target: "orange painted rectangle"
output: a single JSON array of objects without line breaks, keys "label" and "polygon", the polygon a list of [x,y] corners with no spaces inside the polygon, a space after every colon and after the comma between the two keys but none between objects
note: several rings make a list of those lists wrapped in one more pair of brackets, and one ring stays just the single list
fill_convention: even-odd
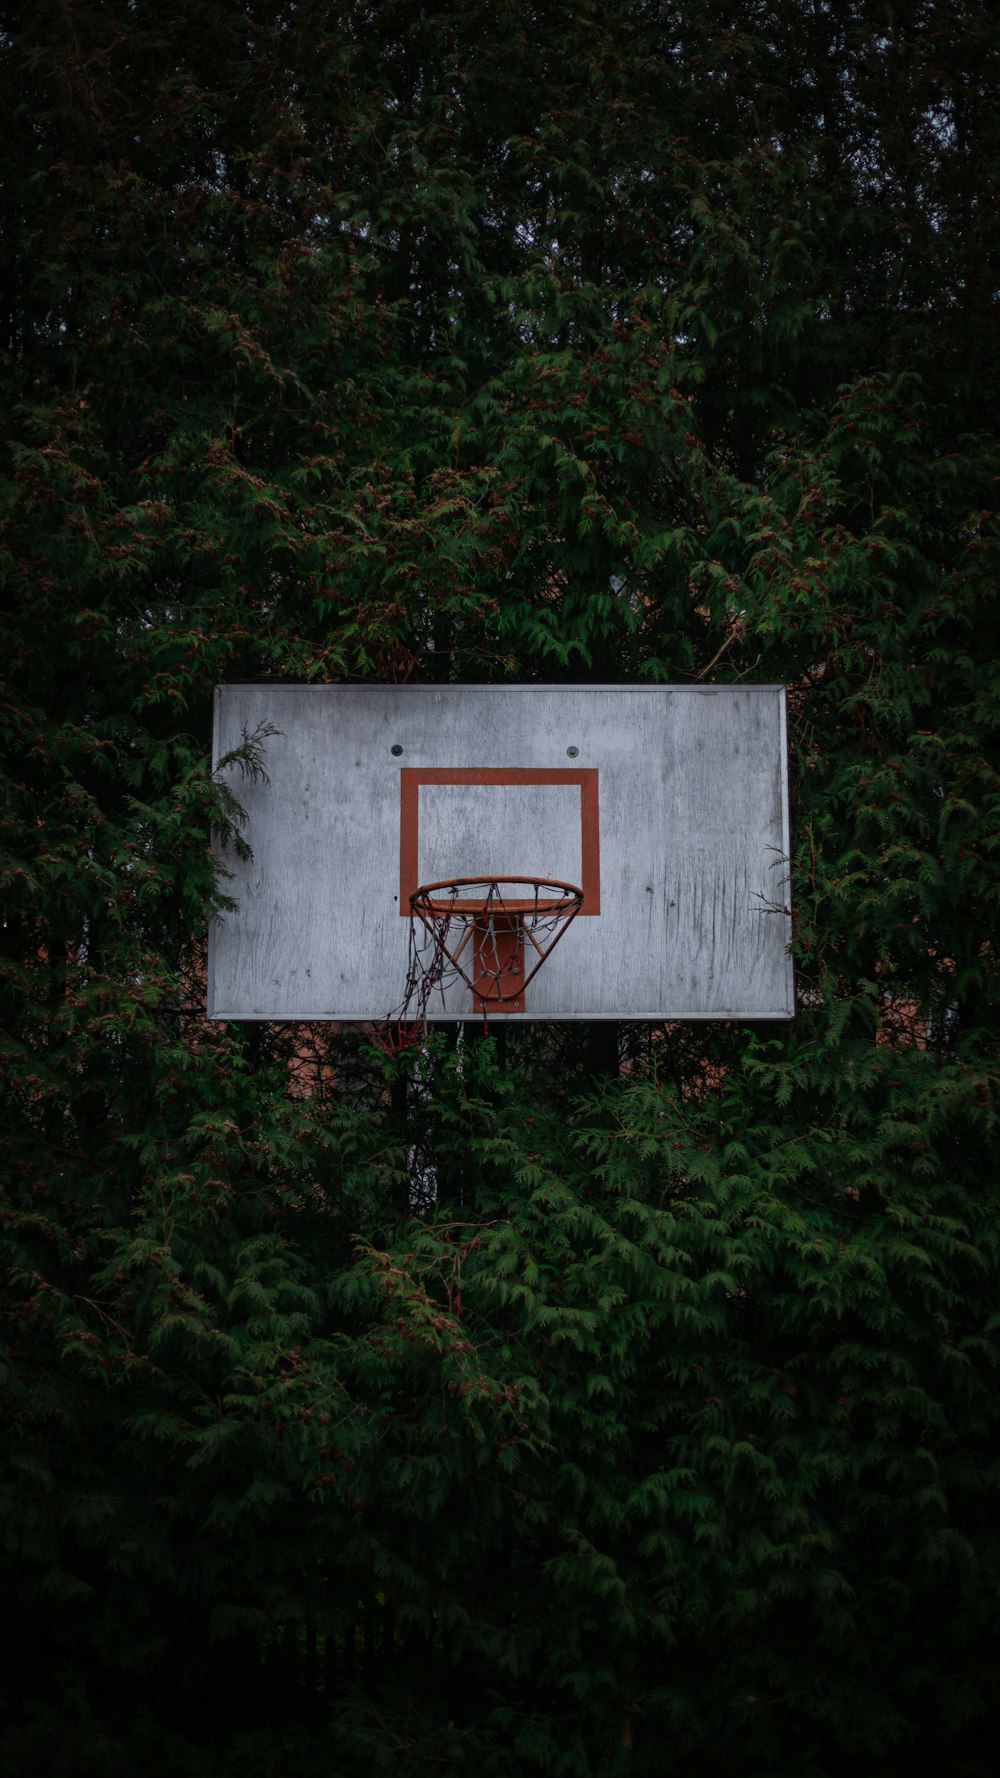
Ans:
[{"label": "orange painted rectangle", "polygon": [[581,885],[584,897],[580,916],[600,915],[600,850],[598,769],[592,768],[459,767],[401,767],[400,772],[400,915],[409,917],[411,896],[419,887],[419,795],[421,785],[437,784],[478,785],[567,785],[579,787],[581,810]]}]

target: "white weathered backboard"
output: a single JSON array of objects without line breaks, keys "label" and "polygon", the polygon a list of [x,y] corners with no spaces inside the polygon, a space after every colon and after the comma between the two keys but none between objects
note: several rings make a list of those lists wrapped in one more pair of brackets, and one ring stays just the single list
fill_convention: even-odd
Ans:
[{"label": "white weathered backboard", "polygon": [[[244,808],[252,862],[222,855],[237,908],[214,921],[209,950],[209,1014],[228,1019],[380,1020],[400,1005],[407,979],[410,893],[426,882],[481,875],[555,878],[584,888],[582,909],[527,990],[525,1012],[490,1015],[507,1019],[784,1019],[794,1013],[790,938],[785,703],[783,687],[502,687],[291,686],[240,684],[217,688],[214,743],[216,763],[264,723],[277,731],[263,743],[267,779],[251,782],[229,767],[227,780]],[[428,1009],[433,1018],[473,1018],[472,994],[460,981]]]}]

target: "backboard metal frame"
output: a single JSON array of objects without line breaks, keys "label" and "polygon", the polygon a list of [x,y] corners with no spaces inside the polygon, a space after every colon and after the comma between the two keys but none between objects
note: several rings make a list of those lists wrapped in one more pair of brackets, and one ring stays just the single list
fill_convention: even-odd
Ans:
[{"label": "backboard metal frame", "polygon": [[[786,1020],[794,1016],[789,889],[789,823],[785,692],[782,686],[316,686],[246,683],[216,688],[214,765],[265,724],[264,779],[251,782],[233,770],[231,789],[245,809],[250,861],[218,847],[225,888],[238,905],[212,921],[209,946],[208,1016],[220,1019],[378,1021],[398,1002],[407,974],[409,897],[422,882],[461,877],[555,878],[581,884],[585,902],[569,933],[533,981],[524,1011],[491,1014],[501,1019]],[[463,989],[430,1016],[459,1021],[476,1017],[471,994]]]}]

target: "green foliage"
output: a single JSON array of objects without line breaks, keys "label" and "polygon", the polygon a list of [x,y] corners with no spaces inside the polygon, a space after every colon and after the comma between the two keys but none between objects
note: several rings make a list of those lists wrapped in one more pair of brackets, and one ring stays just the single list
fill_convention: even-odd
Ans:
[{"label": "green foliage", "polygon": [[[0,1030],[4,1300],[0,1544],[13,1651],[5,1671],[1,1765],[16,1772],[218,1778],[481,1770],[491,1778],[714,1778],[717,1773],[987,1778],[998,1650],[998,731],[995,101],[1000,34],[979,0],[655,6],[231,6],[41,0],[5,10],[0,56],[10,130],[3,191],[3,365]],[[227,894],[210,861],[212,831],[241,844],[240,809],[205,760],[213,684],[258,679],[782,681],[790,687],[798,1017],[794,1026],[511,1030],[505,1060],[475,1034],[388,1065],[357,1030],[212,1027],[202,1016],[205,926]],[[268,769],[265,731],[236,750],[245,776]]]}]

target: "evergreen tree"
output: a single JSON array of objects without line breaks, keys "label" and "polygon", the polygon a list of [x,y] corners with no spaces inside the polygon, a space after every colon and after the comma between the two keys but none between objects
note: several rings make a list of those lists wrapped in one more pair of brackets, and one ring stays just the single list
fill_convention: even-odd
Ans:
[{"label": "evergreen tree", "polygon": [[[422,1774],[447,1767],[506,1777],[989,1774],[998,1640],[997,1020],[998,646],[996,599],[997,16],[983,0],[773,0],[459,6],[42,0],[3,8],[0,53],[8,132],[3,173],[3,918],[0,952],[5,1309],[0,1547],[14,1653],[6,1668],[2,1766],[22,1774]],[[798,1020],[790,1028],[512,1029],[501,1068],[492,1042],[434,1045],[415,1089],[353,1029],[210,1026],[202,1015],[203,934],[219,897],[207,840],[238,831],[238,808],[206,763],[212,685],[252,679],[785,681],[791,699]],[[245,775],[267,763],[260,734],[240,751]]]}]

